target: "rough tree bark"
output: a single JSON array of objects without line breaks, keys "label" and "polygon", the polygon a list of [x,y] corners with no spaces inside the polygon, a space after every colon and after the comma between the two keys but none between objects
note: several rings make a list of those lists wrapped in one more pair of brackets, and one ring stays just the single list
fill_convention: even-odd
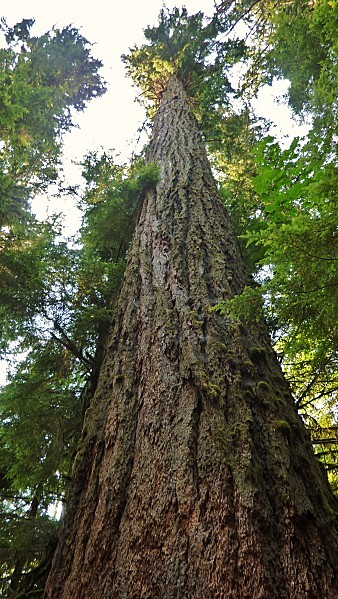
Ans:
[{"label": "rough tree bark", "polygon": [[249,280],[240,258],[226,211],[219,199],[200,134],[181,83],[174,76],[170,79],[154,122],[149,158],[161,166],[161,178],[155,190],[146,194],[135,233],[113,329],[106,352],[95,398],[86,416],[81,448],[75,463],[73,494],[44,598],[48,599],[122,599],[126,598],[183,599],[245,598],[250,599],[336,599],[338,595],[337,570],[337,534],[334,522],[337,506],[313,450],[271,347],[264,324],[237,324],[208,309],[219,300],[239,294]]}]

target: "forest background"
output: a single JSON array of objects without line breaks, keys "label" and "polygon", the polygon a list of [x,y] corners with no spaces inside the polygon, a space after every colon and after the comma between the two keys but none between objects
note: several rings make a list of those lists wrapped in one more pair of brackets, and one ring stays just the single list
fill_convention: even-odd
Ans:
[{"label": "forest background", "polygon": [[[98,47],[90,47],[74,16],[75,25],[37,31],[28,19],[15,27],[12,19],[2,23],[4,46],[1,52],[3,100],[1,106],[1,271],[0,306],[2,358],[14,359],[9,378],[0,395],[1,425],[0,461],[2,589],[12,595],[41,587],[49,567],[59,528],[58,508],[65,500],[83,416],[94,392],[107,332],[123,273],[136,214],[145,189],[156,183],[157,169],[144,165],[141,140],[120,156],[109,148],[125,145],[126,136],[117,144],[117,124],[125,113],[121,82],[111,85],[113,95],[120,103],[111,108],[111,100],[104,96],[106,73],[100,66]],[[198,116],[224,200],[231,213],[243,255],[259,286],[217,308],[234,319],[253,319],[262,305],[269,328],[298,406],[310,430],[314,446],[330,474],[332,485],[336,489],[337,423],[336,403],[337,383],[337,227],[337,1],[305,2],[284,3],[278,11],[274,2],[229,2],[209,3],[209,17],[213,16],[215,49],[222,57],[211,75],[214,89],[201,89]],[[306,137],[278,141],[271,136],[271,126],[253,111],[255,94],[281,78],[286,99],[297,121],[306,122]],[[189,44],[200,43],[202,16],[190,20],[185,12],[162,12],[162,25],[182,23],[188,36],[180,58],[189,64]],[[135,112],[136,119],[123,118],[123,130],[129,138],[146,140],[150,105],[148,97],[138,95],[144,107]],[[97,116],[93,120],[89,153],[81,155],[81,131],[70,133],[77,121],[88,120],[95,103],[101,113],[105,101],[108,107],[99,137]],[[64,231],[61,216],[51,215],[54,206],[76,206],[81,215],[80,232]],[[74,146],[83,176],[82,183],[69,164],[62,168],[62,156],[68,145]],[[149,46],[163,43],[160,30],[147,29]],[[40,219],[47,203],[49,216],[42,221],[33,216],[39,203]],[[188,12],[206,7],[191,1]],[[137,79],[138,63],[127,67]],[[151,91],[151,73],[142,73],[140,83],[147,77]],[[123,50],[136,41],[136,33],[128,28],[133,37]],[[79,117],[75,116],[93,99],[88,109]],[[133,138],[138,119],[142,129]],[[166,60],[153,68],[167,69]],[[130,103],[135,91],[128,90]]]}]

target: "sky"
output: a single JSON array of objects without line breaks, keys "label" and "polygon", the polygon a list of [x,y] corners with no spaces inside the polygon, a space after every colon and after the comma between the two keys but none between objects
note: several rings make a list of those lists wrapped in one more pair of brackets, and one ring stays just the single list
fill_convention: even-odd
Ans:
[{"label": "sky", "polygon": [[[138,135],[137,131],[145,117],[143,109],[135,100],[137,93],[131,82],[125,75],[121,57],[130,47],[143,41],[143,29],[148,25],[156,24],[158,14],[162,7],[162,0],[57,0],[50,2],[43,0],[12,0],[4,3],[0,16],[6,17],[7,23],[11,26],[25,18],[34,18],[36,22],[31,32],[35,35],[43,34],[54,26],[61,27],[71,24],[80,30],[82,35],[93,44],[92,51],[94,57],[100,59],[104,66],[101,72],[109,89],[103,97],[92,101],[84,112],[77,115],[77,127],[67,134],[64,141],[65,171],[69,185],[81,182],[80,167],[75,165],[89,150],[114,149],[126,161],[132,154]],[[288,132],[292,135],[297,135],[303,132],[291,124],[289,110],[274,103],[274,97],[286,92],[286,84],[284,83],[262,93],[256,102],[257,112],[261,115],[276,121],[275,133]],[[76,207],[69,199],[57,200],[42,196],[33,203],[33,208],[41,218],[54,212],[64,212],[65,234],[73,235],[80,224],[80,216]],[[183,4],[177,0],[166,0],[166,7],[185,5],[191,13],[201,10],[207,14],[212,14],[215,0],[186,0]],[[0,364],[0,384],[3,382]]]}]

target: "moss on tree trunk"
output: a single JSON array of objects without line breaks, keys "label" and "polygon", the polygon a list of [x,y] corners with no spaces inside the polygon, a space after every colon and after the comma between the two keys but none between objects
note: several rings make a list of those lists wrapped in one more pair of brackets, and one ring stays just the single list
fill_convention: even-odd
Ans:
[{"label": "moss on tree trunk", "polygon": [[311,443],[297,412],[271,346],[264,323],[240,324],[226,319],[208,308],[217,302],[240,293],[250,282],[240,259],[227,213],[219,199],[200,134],[181,83],[172,76],[154,121],[148,159],[160,163],[161,177],[156,189],[146,194],[130,252],[126,274],[94,401],[87,412],[81,447],[75,463],[73,493],[45,595],[45,599],[125,599],[129,598],[176,599],[244,598],[249,599],[334,599],[338,596],[335,516],[337,507],[321,468],[313,455]]}]

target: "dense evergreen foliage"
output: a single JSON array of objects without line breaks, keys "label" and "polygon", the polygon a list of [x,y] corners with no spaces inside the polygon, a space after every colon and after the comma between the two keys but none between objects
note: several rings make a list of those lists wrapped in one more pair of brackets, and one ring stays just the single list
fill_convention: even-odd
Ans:
[{"label": "dense evergreen foliage", "polygon": [[[106,337],[124,268],[138,209],[145,191],[158,181],[157,165],[145,166],[140,158],[131,165],[119,165],[110,153],[92,153],[83,159],[84,192],[70,201],[79,201],[84,216],[77,240],[64,240],[58,219],[39,224],[30,210],[29,199],[59,179],[62,135],[73,126],[74,111],[83,110],[89,100],[104,93],[105,86],[98,72],[101,63],[93,58],[87,41],[72,27],[51,31],[37,38],[29,33],[34,21],[25,20],[11,28],[2,22],[7,47],[1,49],[0,152],[0,274],[1,355],[21,355],[20,364],[13,366],[9,382],[1,391],[0,468],[1,519],[0,547],[2,592],[12,597],[42,588],[57,538],[56,511],[65,500],[83,417],[95,389]],[[333,475],[337,466],[337,333],[334,326],[338,316],[337,233],[337,3],[326,0],[282,3],[278,9],[273,1],[219,2],[212,20],[200,13],[190,17],[185,9],[161,10],[158,26],[145,29],[146,43],[123,58],[128,72],[140,88],[151,118],[169,75],[178,71],[190,96],[220,182],[222,197],[230,210],[243,255],[262,286],[261,290],[251,288],[230,305],[218,306],[233,319],[255,318],[262,305],[295,398],[310,428],[315,446]],[[286,77],[290,82],[288,101],[295,114],[311,123],[306,140],[294,140],[286,150],[266,132],[266,124],[256,120],[250,108],[250,98],[265,82],[271,83],[275,77]],[[231,84],[231,70],[240,60],[243,69],[240,89]]]},{"label": "dense evergreen foliage", "polygon": [[54,30],[36,38],[29,33],[35,21],[26,19],[11,28],[2,20],[1,29],[8,45],[0,50],[1,78],[0,122],[1,136],[1,148],[0,153],[1,175],[0,185],[1,197],[0,212],[1,226],[12,224],[27,217],[28,201],[33,194],[44,189],[52,182],[56,180],[60,166],[60,158],[62,134],[72,128],[74,111],[82,111],[90,99],[102,95],[106,88],[98,72],[102,63],[92,57],[89,44],[75,28],[67,27],[62,30]]}]

